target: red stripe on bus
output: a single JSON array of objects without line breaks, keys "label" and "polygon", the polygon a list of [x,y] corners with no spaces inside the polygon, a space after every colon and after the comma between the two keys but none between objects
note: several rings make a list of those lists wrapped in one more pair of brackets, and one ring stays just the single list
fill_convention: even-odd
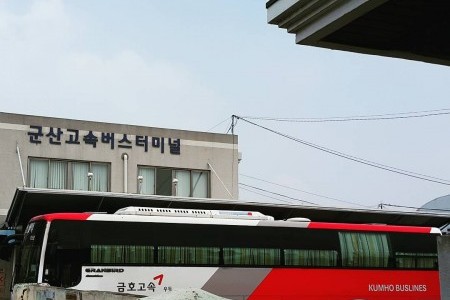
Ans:
[{"label": "red stripe on bus", "polygon": [[90,213],[54,213],[50,214],[40,215],[31,219],[31,221],[46,220],[44,221],[64,220],[76,220],[83,221],[88,219],[92,214]]},{"label": "red stripe on bus", "polygon": [[280,299],[287,300],[308,299],[321,300],[337,300],[360,299],[382,300],[391,299],[440,300],[439,271],[399,270],[350,270],[328,269],[281,269],[273,269],[247,299],[254,300]]},{"label": "red stripe on bus", "polygon": [[312,229],[329,229],[340,230],[361,231],[384,232],[391,232],[414,233],[431,233],[431,227],[403,226],[399,226],[376,224],[359,224],[337,223],[329,223],[311,222],[307,228]]}]

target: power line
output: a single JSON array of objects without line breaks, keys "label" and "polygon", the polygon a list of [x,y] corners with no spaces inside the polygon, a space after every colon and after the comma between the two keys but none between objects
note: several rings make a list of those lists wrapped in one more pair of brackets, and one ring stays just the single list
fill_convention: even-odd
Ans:
[{"label": "power line", "polygon": [[420,209],[425,210],[438,211],[442,212],[446,212],[450,213],[450,210],[448,209],[431,208],[415,207],[399,205],[391,204],[389,204],[383,203],[379,205],[382,206],[387,206],[401,208],[415,209],[418,210]]},{"label": "power line", "polygon": [[310,147],[333,155],[366,165],[370,166],[387,171],[410,177],[427,181],[444,185],[450,185],[450,180],[443,179],[409,171],[389,166],[374,162],[364,159],[353,156],[331,149],[302,140],[288,135],[269,128],[255,123],[248,120],[238,116],[234,116],[250,124],[268,131],[296,142]]},{"label": "power line", "polygon": [[361,121],[375,121],[388,120],[401,119],[418,118],[431,117],[450,114],[450,109],[437,109],[439,110],[418,111],[414,112],[396,113],[386,114],[364,115],[351,116],[339,117],[315,118],[286,118],[268,117],[246,116],[242,116],[242,118],[257,120],[285,122],[311,123],[328,122],[338,122]]},{"label": "power line", "polygon": [[304,203],[307,203],[313,205],[319,206],[318,204],[300,199],[296,198],[295,198],[278,193],[273,192],[260,188],[249,185],[243,183],[239,183],[239,185],[255,189],[261,191],[271,194],[279,196],[292,200]]},{"label": "power line", "polygon": [[348,204],[355,205],[367,208],[371,208],[368,206],[362,205],[358,203],[351,202],[342,200],[335,198],[314,193],[295,188],[284,185],[283,185],[266,180],[247,175],[241,173],[238,175],[245,177],[253,179],[264,182],[281,187],[304,193],[315,196],[327,199],[344,203]]},{"label": "power line", "polygon": [[209,132],[215,128],[221,125],[226,122],[231,118],[229,116],[228,118],[222,121],[214,126],[208,130],[206,131]]},{"label": "power line", "polygon": [[284,200],[274,197],[258,192],[255,191],[248,188],[242,187],[243,186],[239,187],[243,190],[259,195],[265,197],[278,201],[290,204],[292,204],[292,202]]}]

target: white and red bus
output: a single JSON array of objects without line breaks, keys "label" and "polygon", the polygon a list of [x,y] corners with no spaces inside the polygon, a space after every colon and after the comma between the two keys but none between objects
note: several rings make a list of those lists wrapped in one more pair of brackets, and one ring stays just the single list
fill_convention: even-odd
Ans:
[{"label": "white and red bus", "polygon": [[180,209],[128,207],[113,214],[89,213],[61,213],[41,215],[32,219],[26,229],[21,252],[21,258],[14,279],[15,283],[47,283],[51,285],[84,290],[95,290],[144,295],[151,295],[193,288],[200,289],[230,299],[403,299],[440,299],[440,293],[436,236],[441,233],[437,228],[423,227],[329,223],[313,222],[307,219],[297,218],[280,221],[256,212],[215,211]]}]

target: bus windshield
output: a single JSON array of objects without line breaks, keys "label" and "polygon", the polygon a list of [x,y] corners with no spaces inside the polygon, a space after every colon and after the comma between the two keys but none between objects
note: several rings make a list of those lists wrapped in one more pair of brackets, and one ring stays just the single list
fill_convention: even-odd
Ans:
[{"label": "bus windshield", "polygon": [[45,231],[46,221],[31,222],[26,229],[21,251],[19,264],[16,276],[15,283],[36,283],[38,279],[38,274],[40,258],[42,246],[43,238]]}]

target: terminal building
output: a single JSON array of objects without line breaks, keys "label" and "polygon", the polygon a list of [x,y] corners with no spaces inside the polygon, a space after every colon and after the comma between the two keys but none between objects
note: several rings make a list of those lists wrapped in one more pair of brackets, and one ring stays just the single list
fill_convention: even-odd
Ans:
[{"label": "terminal building", "polygon": [[148,127],[74,120],[5,113],[0,113],[0,183],[0,219],[4,220],[9,209],[17,187],[64,190],[172,196],[204,198],[238,199],[238,151],[237,136],[230,135]]}]

